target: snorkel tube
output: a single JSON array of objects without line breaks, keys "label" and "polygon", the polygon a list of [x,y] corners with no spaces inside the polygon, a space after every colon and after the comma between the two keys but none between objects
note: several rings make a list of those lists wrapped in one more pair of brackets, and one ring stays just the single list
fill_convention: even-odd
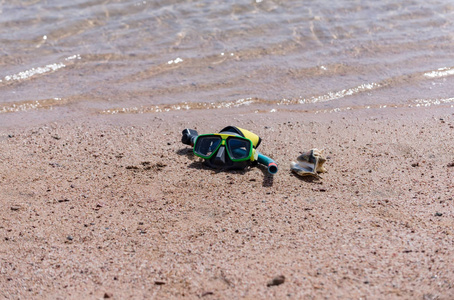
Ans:
[{"label": "snorkel tube", "polygon": [[257,161],[262,164],[268,167],[267,168],[267,169],[270,174],[273,175],[277,173],[278,169],[276,162],[272,159],[262,154],[257,151],[258,156]]}]

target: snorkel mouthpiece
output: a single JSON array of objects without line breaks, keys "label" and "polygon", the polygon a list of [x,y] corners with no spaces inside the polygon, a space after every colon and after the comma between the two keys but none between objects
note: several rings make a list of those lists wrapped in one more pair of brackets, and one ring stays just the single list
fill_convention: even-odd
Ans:
[{"label": "snorkel mouthpiece", "polygon": [[182,132],[182,143],[188,145],[193,146],[196,138],[197,138],[198,134],[199,133],[195,130],[191,129],[184,129]]}]

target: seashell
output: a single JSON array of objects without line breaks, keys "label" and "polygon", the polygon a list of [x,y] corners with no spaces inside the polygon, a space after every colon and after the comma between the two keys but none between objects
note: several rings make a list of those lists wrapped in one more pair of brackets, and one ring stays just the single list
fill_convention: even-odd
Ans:
[{"label": "seashell", "polygon": [[324,150],[319,150],[315,148],[309,151],[303,153],[297,158],[297,162],[291,162],[291,170],[297,174],[301,176],[312,176],[319,177],[318,173],[322,173],[326,172],[326,168],[324,166],[326,159],[323,154]]}]

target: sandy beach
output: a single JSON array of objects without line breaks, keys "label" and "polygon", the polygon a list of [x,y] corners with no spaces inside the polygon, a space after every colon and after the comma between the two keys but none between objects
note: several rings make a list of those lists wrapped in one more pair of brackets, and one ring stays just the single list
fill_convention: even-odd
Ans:
[{"label": "sandy beach", "polygon": [[[452,108],[430,107],[354,111],[320,114],[284,111],[252,113],[234,109],[100,116],[11,128],[0,128],[0,266],[0,299],[311,299],[454,299],[454,112]],[[183,128],[194,128],[200,133],[216,132],[228,125],[236,125],[258,134],[263,140],[258,150],[276,160],[280,169],[275,176],[268,175],[264,166],[255,166],[242,171],[219,172],[205,167],[180,140]],[[302,152],[313,148],[325,149],[327,171],[321,179],[301,178],[290,172],[290,163]],[[284,282],[271,282],[276,276],[285,276]]]},{"label": "sandy beach", "polygon": [[[454,1],[397,1],[266,1],[262,0],[222,1],[135,1],[60,0],[56,1],[1,1],[0,8],[0,294],[0,299],[210,299],[381,299],[454,300]],[[273,177],[261,164],[237,171],[210,170],[181,140],[183,128],[195,129],[201,134],[215,133],[227,126],[237,126],[255,133],[263,140],[257,150],[276,161],[279,169]],[[289,169],[300,154],[316,148],[324,151],[326,171],[319,178],[299,177]]]}]

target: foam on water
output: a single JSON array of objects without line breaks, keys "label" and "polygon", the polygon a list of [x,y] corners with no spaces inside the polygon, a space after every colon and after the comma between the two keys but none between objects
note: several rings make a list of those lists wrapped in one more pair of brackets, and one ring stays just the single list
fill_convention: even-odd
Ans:
[{"label": "foam on water", "polygon": [[[56,71],[59,69],[64,68],[68,65],[62,62],[57,62],[59,63],[54,63],[41,67],[32,68],[28,70],[18,72],[17,74],[8,75],[4,77],[4,80],[0,79],[0,83],[4,81],[6,82],[11,81],[19,81],[31,78],[32,77],[38,75],[40,75],[51,72]],[[64,59],[66,60],[64,61],[71,61],[77,59],[81,59],[80,55],[73,55]]]},{"label": "foam on water", "polygon": [[438,78],[450,76],[454,75],[454,67],[449,68],[447,67],[443,68],[439,68],[438,70],[426,73],[423,75],[429,78]]}]

